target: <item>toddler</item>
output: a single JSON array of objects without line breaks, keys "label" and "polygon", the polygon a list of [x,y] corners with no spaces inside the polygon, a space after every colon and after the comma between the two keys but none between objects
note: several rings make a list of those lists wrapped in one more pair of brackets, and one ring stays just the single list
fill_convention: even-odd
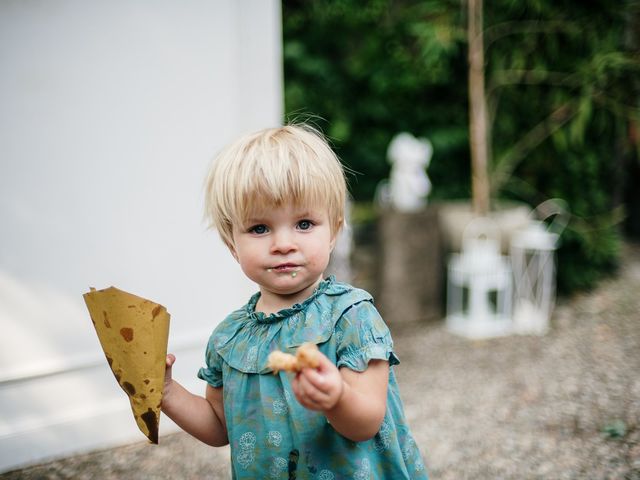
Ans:
[{"label": "toddler", "polygon": [[[421,455],[407,425],[393,369],[399,362],[394,352],[390,333],[367,292],[322,276],[343,223],[346,191],[345,174],[338,159],[319,133],[307,126],[287,126],[259,131],[239,139],[218,154],[206,181],[206,214],[246,276],[260,287],[243,307],[233,312],[214,329],[206,348],[206,365],[197,375],[207,382],[205,397],[192,394],[170,377],[175,356],[168,354],[162,410],[187,432],[213,447],[230,444],[233,479],[283,478],[312,479],[427,479]],[[275,350],[293,354],[306,341],[319,347],[318,368],[307,367],[296,373],[274,372],[268,367],[268,355]]]}]

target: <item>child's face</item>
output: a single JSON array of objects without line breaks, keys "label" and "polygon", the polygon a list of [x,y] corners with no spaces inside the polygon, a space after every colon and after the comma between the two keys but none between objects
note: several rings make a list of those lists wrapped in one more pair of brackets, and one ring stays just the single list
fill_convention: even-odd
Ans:
[{"label": "child's face", "polygon": [[310,295],[322,279],[334,242],[327,209],[322,207],[310,208],[297,206],[289,203],[279,207],[267,207],[254,210],[244,224],[233,226],[234,247],[232,253],[239,263],[243,271],[250,279],[258,284],[263,295],[285,296],[294,303],[301,301]]}]

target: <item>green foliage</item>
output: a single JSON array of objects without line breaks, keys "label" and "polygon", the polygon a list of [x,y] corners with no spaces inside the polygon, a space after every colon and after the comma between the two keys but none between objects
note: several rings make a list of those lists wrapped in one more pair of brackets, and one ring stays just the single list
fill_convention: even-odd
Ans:
[{"label": "green foliage", "polygon": [[[435,152],[430,173],[435,187],[434,196],[444,198],[457,193],[468,194],[468,143],[465,83],[459,89],[451,88],[451,75],[464,79],[465,71],[464,33],[458,2],[426,2],[381,0],[366,2],[352,0],[330,1],[285,1],[283,1],[285,89],[286,111],[289,118],[309,113],[318,115],[327,121],[319,125],[330,137],[340,157],[350,168],[359,173],[351,180],[351,190],[357,200],[367,200],[373,197],[377,183],[388,176],[389,168],[386,157],[386,148],[393,135],[402,130],[432,139]],[[467,177],[459,179],[457,172],[466,172]]]},{"label": "green foliage", "polygon": [[[619,225],[625,162],[637,155],[638,147],[628,133],[633,125],[640,126],[640,68],[639,35],[640,2],[635,1],[607,2],[497,0],[485,3],[486,88],[490,114],[492,163],[490,174],[494,199],[517,199],[533,205],[553,196],[565,199],[573,214],[559,253],[558,285],[565,291],[593,286],[597,279],[615,268],[620,244]],[[356,173],[349,183],[356,201],[372,200],[377,183],[388,176],[386,148],[393,135],[403,130],[431,139],[435,151],[428,171],[433,184],[432,200],[470,197],[470,172],[468,118],[466,23],[464,3],[448,0],[377,0],[366,2],[351,0],[283,0],[285,91],[287,117],[309,114],[320,116],[319,125],[330,137],[341,159]]]},{"label": "green foliage", "polygon": [[622,438],[626,435],[627,431],[627,427],[626,423],[622,420],[616,419],[606,425],[602,429],[604,434],[608,437],[614,439]]}]

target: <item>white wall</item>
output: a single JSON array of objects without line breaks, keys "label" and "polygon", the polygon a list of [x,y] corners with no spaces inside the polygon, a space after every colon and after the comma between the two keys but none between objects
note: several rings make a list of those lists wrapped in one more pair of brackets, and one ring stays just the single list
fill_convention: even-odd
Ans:
[{"label": "white wall", "polygon": [[[280,4],[275,0],[212,1],[112,0],[106,3],[75,0],[0,1],[0,332],[0,471],[52,457],[144,438],[136,429],[127,400],[108,368],[81,297],[91,286],[102,288],[112,285],[164,304],[171,314],[170,350],[177,353],[176,377],[196,391],[205,389],[195,377],[209,333],[225,314],[241,305],[253,290],[213,232],[206,231],[202,220],[202,181],[213,154],[240,133],[282,122],[282,90]],[[161,432],[173,429],[166,417],[161,421]]]}]

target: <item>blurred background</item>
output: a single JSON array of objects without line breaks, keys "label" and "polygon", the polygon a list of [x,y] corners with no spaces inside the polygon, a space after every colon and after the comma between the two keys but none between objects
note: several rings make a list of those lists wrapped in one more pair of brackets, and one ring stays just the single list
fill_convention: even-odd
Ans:
[{"label": "blurred background", "polygon": [[[611,5],[604,2],[508,1],[485,2],[484,19],[485,93],[488,113],[489,173],[492,204],[511,200],[534,206],[549,198],[560,197],[568,203],[573,216],[559,250],[558,286],[562,292],[593,287],[598,280],[616,268],[622,236],[640,237],[639,150],[640,66],[638,62],[640,27],[638,2],[626,1]],[[396,133],[404,131],[430,139],[434,152],[427,171],[432,182],[431,202],[471,198],[469,116],[467,2],[454,1],[401,1],[373,0],[365,4],[355,1],[283,1],[285,111],[288,118],[307,112],[319,116],[317,123],[329,134],[342,160],[357,173],[351,177],[351,192],[362,208],[356,210],[354,221],[369,218],[368,203],[373,199],[378,183],[390,174],[385,150]]]},{"label": "blurred background", "polygon": [[[0,2],[0,325],[0,471],[140,439],[123,395],[107,367],[80,296],[89,289],[113,285],[164,304],[172,315],[169,349],[178,353],[177,376],[195,391],[203,387],[194,379],[210,329],[227,313],[245,301],[254,288],[242,276],[214,232],[206,232],[202,222],[202,180],[214,152],[240,133],[293,120],[313,123],[324,132],[351,174],[353,251],[350,255],[354,282],[381,295],[383,303],[390,282],[381,271],[378,252],[405,248],[388,242],[388,213],[380,204],[380,188],[391,175],[388,146],[399,131],[430,140],[428,210],[473,204],[469,67],[469,2],[441,0],[346,0],[140,1],[35,0],[28,2]],[[588,293],[620,270],[626,243],[640,238],[640,2],[608,2],[495,0],[482,6],[483,67],[489,211],[516,204],[532,209],[549,198],[561,198],[572,212],[557,249],[557,288],[564,298]],[[443,320],[445,259],[453,246],[418,234],[417,243],[439,251],[434,269],[442,279],[430,301]],[[507,365],[514,363],[506,348],[545,350],[538,341],[513,340],[497,347]],[[416,418],[438,418],[438,407],[421,417],[414,409],[429,386],[418,382],[407,409]],[[431,457],[442,473],[453,460],[454,446]],[[422,346],[408,347],[405,358],[419,366]],[[449,340],[439,329],[427,344],[435,349]],[[488,352],[475,349],[474,365],[482,364]],[[466,347],[454,340],[452,351],[467,355]],[[165,417],[162,432],[176,431]],[[429,433],[418,433],[418,439],[439,440]],[[467,369],[454,359],[449,368]]]}]

